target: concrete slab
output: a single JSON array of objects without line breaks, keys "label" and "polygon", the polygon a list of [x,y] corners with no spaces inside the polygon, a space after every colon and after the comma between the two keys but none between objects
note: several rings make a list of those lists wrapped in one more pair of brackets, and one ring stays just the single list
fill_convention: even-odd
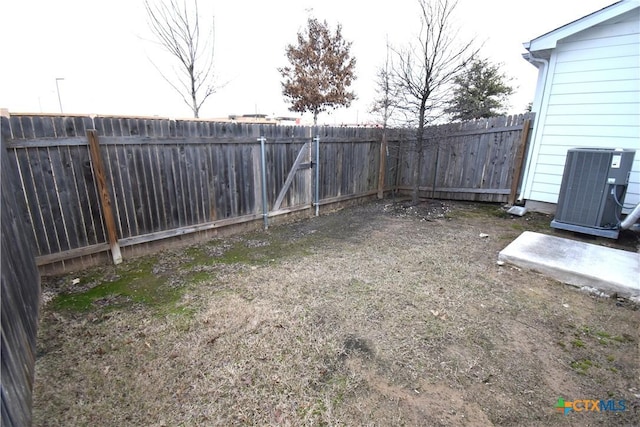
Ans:
[{"label": "concrete slab", "polygon": [[609,294],[616,292],[621,296],[637,298],[640,294],[640,254],[557,237],[533,232],[526,231],[499,253],[499,260],[524,268],[537,271],[564,283],[580,287],[588,286]]}]

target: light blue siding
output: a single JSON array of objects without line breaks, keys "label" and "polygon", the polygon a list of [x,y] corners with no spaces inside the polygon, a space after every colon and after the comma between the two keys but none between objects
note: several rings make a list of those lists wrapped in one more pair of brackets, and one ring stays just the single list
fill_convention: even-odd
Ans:
[{"label": "light blue siding", "polygon": [[551,51],[547,75],[541,97],[535,105],[540,106],[525,178],[523,195],[525,199],[551,203],[557,203],[567,149],[581,147],[625,148],[637,150],[625,201],[626,206],[640,203],[640,7],[617,17],[558,41],[556,48]]}]

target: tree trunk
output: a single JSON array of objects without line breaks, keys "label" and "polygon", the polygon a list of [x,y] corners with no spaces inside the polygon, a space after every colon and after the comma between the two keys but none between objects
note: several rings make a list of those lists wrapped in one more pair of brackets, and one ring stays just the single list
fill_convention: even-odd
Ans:
[{"label": "tree trunk", "polygon": [[[420,173],[422,165],[422,146],[421,137],[417,135],[414,145],[414,164],[412,180],[412,191],[411,196],[413,205],[417,205],[419,201],[419,193]],[[419,129],[418,133],[422,132]]]},{"label": "tree trunk", "polygon": [[414,159],[414,166],[412,180],[412,191],[411,196],[413,205],[417,205],[419,201],[419,188],[422,164],[422,160],[424,132],[425,111],[425,107],[421,106],[419,114],[419,120],[413,149]]},{"label": "tree trunk", "polygon": [[[193,74],[191,74],[190,79],[191,77],[191,89],[192,107],[194,118],[199,118],[199,110],[197,100],[197,94],[195,88],[195,79]],[[194,71],[190,70],[191,73]]]}]

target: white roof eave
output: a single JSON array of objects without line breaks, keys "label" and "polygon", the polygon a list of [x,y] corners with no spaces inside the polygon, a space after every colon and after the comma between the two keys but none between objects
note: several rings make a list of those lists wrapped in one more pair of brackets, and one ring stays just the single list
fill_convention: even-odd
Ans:
[{"label": "white roof eave", "polygon": [[605,21],[609,20],[634,9],[640,7],[640,0],[623,0],[591,14],[565,25],[523,44],[525,49],[532,52],[555,48],[558,41],[585,30]]}]

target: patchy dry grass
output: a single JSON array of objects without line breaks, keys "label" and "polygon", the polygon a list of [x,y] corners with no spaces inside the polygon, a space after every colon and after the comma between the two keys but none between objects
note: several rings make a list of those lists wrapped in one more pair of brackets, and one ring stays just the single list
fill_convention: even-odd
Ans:
[{"label": "patchy dry grass", "polygon": [[[537,214],[522,218],[505,215],[494,205],[431,202],[413,209],[376,203],[285,226],[136,260],[120,267],[96,269],[79,276],[80,283],[72,284],[73,277],[54,278],[44,283],[50,302],[44,307],[38,343],[34,407],[35,425],[152,425],[156,426],[201,425],[640,425],[639,310],[626,302],[595,298],[531,272],[496,264],[497,253],[523,230],[545,230],[550,218]],[[629,410],[618,413],[574,413],[564,417],[553,408],[559,396],[565,399],[625,399]]]}]

